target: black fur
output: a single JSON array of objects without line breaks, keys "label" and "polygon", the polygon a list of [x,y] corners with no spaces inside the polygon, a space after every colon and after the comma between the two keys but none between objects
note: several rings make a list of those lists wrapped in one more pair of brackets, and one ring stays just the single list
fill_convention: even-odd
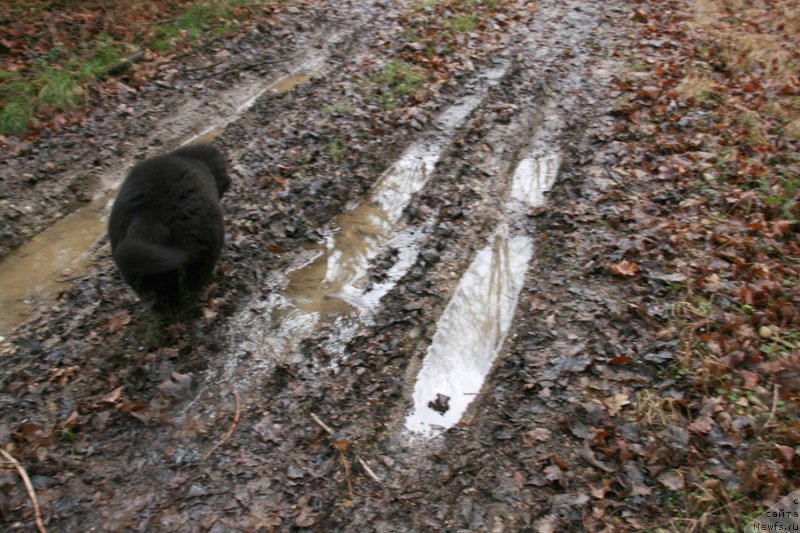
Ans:
[{"label": "black fur", "polygon": [[109,232],[113,258],[127,283],[144,299],[151,301],[157,309],[173,309],[191,301],[211,281],[215,263],[219,259],[224,239],[223,217],[219,201],[230,184],[225,157],[212,145],[199,144],[186,146],[165,155],[152,158],[136,164],[127,177],[114,203],[109,220]]}]

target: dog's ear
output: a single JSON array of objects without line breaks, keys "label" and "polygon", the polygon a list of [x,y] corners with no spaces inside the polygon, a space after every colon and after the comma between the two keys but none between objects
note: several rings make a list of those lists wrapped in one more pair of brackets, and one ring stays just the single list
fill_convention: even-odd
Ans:
[{"label": "dog's ear", "polygon": [[180,148],[174,151],[171,155],[195,160],[200,162],[206,166],[210,171],[216,184],[220,199],[230,186],[231,180],[228,174],[227,161],[219,149],[212,145],[208,144],[192,144]]}]

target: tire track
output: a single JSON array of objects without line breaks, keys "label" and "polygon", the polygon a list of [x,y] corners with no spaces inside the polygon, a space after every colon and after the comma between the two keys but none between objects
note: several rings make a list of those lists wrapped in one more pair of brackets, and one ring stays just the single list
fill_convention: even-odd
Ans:
[{"label": "tire track", "polygon": [[[498,67],[482,72],[465,85],[470,91],[446,109],[433,121],[432,127],[407,149],[377,181],[369,197],[353,209],[340,215],[324,233],[325,241],[310,259],[302,262],[275,281],[279,288],[264,301],[255,301],[230,322],[231,344],[236,347],[236,355],[227,359],[219,374],[208,381],[222,383],[235,382],[246,389],[253,376],[267,376],[275,364],[296,360],[298,346],[323,323],[338,332],[326,345],[340,358],[353,334],[368,321],[380,300],[405,273],[416,260],[419,244],[426,234],[425,223],[407,226],[400,223],[405,208],[436,172],[437,164],[455,140],[473,112],[484,103],[490,90],[509,72],[509,63]],[[364,282],[371,262],[391,246],[403,250],[386,272],[384,282],[369,288]]]},{"label": "tire track", "polygon": [[[583,54],[571,59],[569,73],[549,87],[550,96],[538,109],[534,133],[525,154],[515,166],[504,193],[506,199],[498,224],[485,245],[474,256],[439,318],[433,336],[415,380],[411,397],[413,405],[402,426],[413,435],[434,436],[459,422],[474,398],[480,393],[510,330],[518,298],[535,251],[536,236],[515,228],[524,227],[524,218],[531,209],[546,204],[546,194],[555,184],[563,158],[562,147],[569,125],[569,117],[579,112],[580,98],[571,96],[589,88],[592,78],[587,76],[588,54]],[[539,22],[546,27],[551,39],[579,48],[590,35],[591,21],[600,16],[573,2],[568,7],[570,15],[564,19],[553,18],[554,9]],[[535,56],[541,45],[541,40],[535,32],[527,42],[529,56]],[[541,71],[530,71],[529,76],[535,77]],[[573,30],[576,26],[584,30],[576,34]]]}]

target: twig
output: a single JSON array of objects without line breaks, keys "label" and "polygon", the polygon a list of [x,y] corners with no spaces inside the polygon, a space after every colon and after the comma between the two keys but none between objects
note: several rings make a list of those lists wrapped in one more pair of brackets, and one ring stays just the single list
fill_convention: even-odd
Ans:
[{"label": "twig", "polygon": [[0,447],[0,454],[10,463],[15,467],[25,486],[33,507],[34,517],[37,528],[40,533],[47,533],[41,517],[41,512],[34,488],[28,475],[24,468],[13,456]]},{"label": "twig", "polygon": [[770,412],[768,418],[762,426],[762,430],[768,427],[774,418],[777,406],[780,385],[776,384],[774,386],[772,404]]},{"label": "twig", "polygon": [[310,413],[312,420],[330,435],[334,435],[334,431],[321,420],[316,414],[312,413]]},{"label": "twig", "polygon": [[190,72],[194,72],[202,70],[206,70],[211,69],[225,62],[227,60],[221,60],[216,62],[209,65],[205,65],[197,67],[189,68],[185,69],[184,68],[182,72],[186,73]]},{"label": "twig", "polygon": [[348,462],[345,457],[344,453],[341,449],[337,448],[339,452],[341,461],[343,465],[345,472],[346,479],[348,487],[348,491],[350,498],[353,498],[353,489],[350,474]]},{"label": "twig", "polygon": [[193,54],[210,46],[216,42],[222,39],[222,36],[218,36],[190,49],[184,51],[177,54],[173,57],[173,60],[179,60],[189,55]]},{"label": "twig", "polygon": [[[353,496],[353,492],[349,468],[348,464],[344,455],[344,451],[349,446],[346,440],[334,440],[332,443],[334,448],[339,452],[341,460],[345,470],[345,474],[348,485],[348,490],[351,497]],[[369,477],[379,484],[382,484],[381,480],[362,458],[358,455],[355,455],[355,458]],[[312,420],[330,436],[334,436],[334,431],[326,424],[314,413],[310,413]]]},{"label": "twig", "polygon": [[357,455],[356,459],[362,467],[369,477],[379,484],[382,484],[381,480],[361,457]]},{"label": "twig", "polygon": [[235,400],[235,410],[231,425],[228,430],[218,442],[207,452],[203,458],[204,461],[208,460],[212,453],[229,439],[232,435],[238,423],[240,416],[240,396],[238,391],[234,388],[233,393]]}]

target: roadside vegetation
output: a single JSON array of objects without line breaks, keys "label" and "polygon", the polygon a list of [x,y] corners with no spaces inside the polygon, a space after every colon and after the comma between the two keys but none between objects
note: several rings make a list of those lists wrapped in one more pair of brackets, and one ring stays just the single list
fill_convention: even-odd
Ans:
[{"label": "roadside vegetation", "polygon": [[258,23],[286,2],[249,3],[242,0],[212,0],[165,2],[115,2],[112,9],[108,3],[90,0],[71,2],[48,0],[25,2],[14,0],[8,4],[0,18],[5,37],[0,43],[0,135],[23,135],[36,132],[40,128],[56,128],[82,119],[81,110],[97,101],[98,94],[111,89],[102,83],[106,78],[121,74],[124,82],[134,86],[148,76],[148,68],[125,73],[135,61],[151,62],[240,30],[246,24]]},{"label": "roadside vegetation", "polygon": [[395,50],[396,58],[384,65],[362,84],[362,89],[372,93],[376,102],[385,110],[390,111],[410,104],[422,102],[436,94],[442,86],[450,80],[453,73],[470,69],[472,57],[468,51],[474,49],[492,48],[498,32],[507,27],[513,8],[513,3],[507,0],[424,0],[415,3],[397,21],[404,29],[402,37],[394,42],[386,44]]},{"label": "roadside vegetation", "polygon": [[[619,179],[630,183],[630,192],[661,211],[662,217],[642,216],[637,225],[650,242],[635,260],[672,272],[662,277],[678,300],[674,307],[672,332],[681,340],[680,359],[662,373],[678,385],[670,394],[639,396],[638,415],[655,430],[679,427],[689,436],[687,460],[658,476],[671,495],[667,501],[674,531],[738,531],[770,505],[798,487],[800,479],[800,352],[800,244],[797,239],[800,189],[800,52],[795,41],[800,32],[800,11],[793,1],[698,0],[690,13],[676,2],[634,12],[642,27],[647,68],[637,59],[622,87],[630,97],[620,113],[628,119],[625,135],[634,149],[625,168],[614,169]],[[644,179],[651,182],[645,190],[637,188]]]}]

